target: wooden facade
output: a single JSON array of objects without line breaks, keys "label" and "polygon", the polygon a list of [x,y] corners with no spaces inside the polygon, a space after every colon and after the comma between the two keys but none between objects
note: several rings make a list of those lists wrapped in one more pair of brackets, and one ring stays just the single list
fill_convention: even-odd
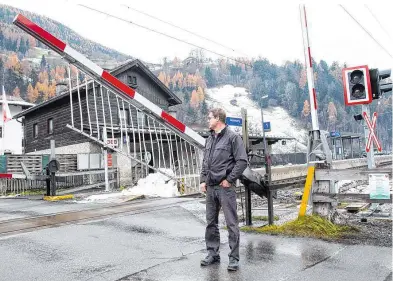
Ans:
[{"label": "wooden facade", "polygon": [[[68,146],[88,142],[91,140],[65,126],[72,123],[69,91],[37,106],[18,114],[15,118],[23,117],[24,143],[25,153],[45,150],[50,148],[50,140],[54,139],[57,147]],[[116,96],[112,94],[108,102],[108,96],[105,90],[101,91],[98,84],[94,83],[94,91],[92,81],[88,85],[88,95],[86,95],[85,86],[80,88],[79,92],[74,90],[72,96],[73,120],[75,128],[82,128],[86,133],[90,129],[88,124],[92,124],[92,129],[97,130],[97,122],[102,129],[104,117],[103,111],[105,111],[106,126],[110,125],[110,117],[112,117],[112,122],[113,126],[120,126],[120,118],[127,121],[127,127],[137,127],[143,125],[144,119],[143,114],[137,113],[136,108],[127,105],[123,107],[121,100],[117,100]],[[133,88],[140,94],[163,109],[167,111],[170,106],[180,104],[180,99],[174,94],[160,81],[138,60],[136,60],[125,64],[111,71],[112,74],[124,83]],[[102,100],[104,100],[104,106],[105,110],[98,110],[102,105]],[[111,110],[111,116],[109,109],[109,103]]]}]

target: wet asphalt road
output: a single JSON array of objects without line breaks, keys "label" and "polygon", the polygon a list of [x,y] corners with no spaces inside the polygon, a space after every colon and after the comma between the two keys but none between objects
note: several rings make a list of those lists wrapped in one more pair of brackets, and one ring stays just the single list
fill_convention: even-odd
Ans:
[{"label": "wet asphalt road", "polygon": [[[204,205],[195,200],[171,199],[172,204],[156,208],[149,205],[144,201],[129,203],[135,205],[132,211],[103,218],[96,218],[23,233],[0,236],[0,280],[136,280],[140,281],[177,280],[181,281],[212,280],[370,280],[380,281],[391,280],[392,248],[383,247],[336,244],[312,239],[290,238],[241,233],[241,258],[239,272],[231,273],[226,270],[228,249],[226,230],[221,229],[221,263],[205,268],[200,267],[199,260],[205,256],[203,209]],[[6,199],[0,201],[0,212],[2,221],[19,218],[68,211],[80,211],[87,208],[105,208],[105,205],[90,205]]]}]

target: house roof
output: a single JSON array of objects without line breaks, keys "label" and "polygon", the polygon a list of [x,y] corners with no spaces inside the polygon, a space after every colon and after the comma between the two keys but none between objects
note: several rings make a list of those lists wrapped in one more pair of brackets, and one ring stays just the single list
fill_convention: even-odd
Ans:
[{"label": "house roof", "polygon": [[[181,104],[181,100],[152,73],[138,58],[134,60],[125,62],[125,63],[109,71],[113,76],[115,76],[127,70],[135,67],[139,69],[155,82],[164,92],[168,94],[170,104],[173,105]],[[12,118],[19,118],[23,116],[46,106],[64,98],[68,97],[69,93],[67,89],[67,91],[44,102],[28,109],[23,111],[16,115]]]},{"label": "house roof", "polygon": [[[24,107],[31,107],[35,106],[35,104],[24,101],[22,98],[8,95],[6,95],[6,97],[8,105],[16,105]],[[0,97],[0,104],[2,104],[2,100]]]},{"label": "house roof", "polygon": [[168,94],[171,105],[175,105],[183,103],[182,102],[179,97],[172,92],[166,85],[159,80],[147,66],[138,59],[134,59],[134,60],[129,61],[111,70],[110,73],[115,76],[131,68],[136,67],[140,69],[158,85],[164,92]]}]

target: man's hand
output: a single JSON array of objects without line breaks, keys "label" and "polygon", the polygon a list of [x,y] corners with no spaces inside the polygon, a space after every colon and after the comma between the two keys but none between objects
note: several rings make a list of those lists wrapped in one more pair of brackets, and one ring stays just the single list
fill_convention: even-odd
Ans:
[{"label": "man's hand", "polygon": [[201,192],[206,193],[206,183],[202,183],[201,182],[200,187]]},{"label": "man's hand", "polygon": [[224,187],[222,188],[227,188],[231,187],[231,182],[230,184],[227,180],[223,180],[220,184],[220,186]]}]

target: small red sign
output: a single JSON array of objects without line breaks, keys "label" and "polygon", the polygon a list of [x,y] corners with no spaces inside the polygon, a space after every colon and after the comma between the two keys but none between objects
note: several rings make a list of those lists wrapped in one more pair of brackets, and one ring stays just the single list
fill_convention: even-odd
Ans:
[{"label": "small red sign", "polygon": [[113,164],[112,159],[112,154],[108,154],[107,157],[108,168],[111,168]]}]

